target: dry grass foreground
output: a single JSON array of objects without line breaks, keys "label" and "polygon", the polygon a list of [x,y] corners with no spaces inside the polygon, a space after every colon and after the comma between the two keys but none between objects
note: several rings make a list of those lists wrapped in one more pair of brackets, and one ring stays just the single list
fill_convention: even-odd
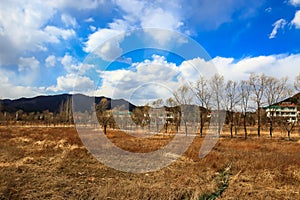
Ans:
[{"label": "dry grass foreground", "polygon": [[[140,174],[134,174],[117,171],[106,166],[97,161],[86,149],[82,144],[74,128],[44,128],[0,127],[0,199],[197,199],[204,194],[210,194],[216,191],[220,184],[220,175],[223,169],[231,163],[230,175],[227,187],[218,199],[300,199],[300,141],[289,141],[278,139],[251,138],[245,141],[241,138],[221,138],[211,152],[203,159],[198,159],[199,149],[203,140],[197,136],[184,156],[169,166],[155,172]],[[166,136],[159,136],[141,142],[116,131],[110,131],[107,136],[117,144],[130,143],[130,150],[134,151],[142,148],[147,151],[156,149],[166,144],[170,138]]]}]

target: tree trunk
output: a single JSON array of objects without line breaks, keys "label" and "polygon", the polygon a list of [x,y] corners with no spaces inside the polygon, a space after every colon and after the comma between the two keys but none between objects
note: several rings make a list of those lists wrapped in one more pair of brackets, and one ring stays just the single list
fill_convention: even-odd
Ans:
[{"label": "tree trunk", "polygon": [[200,129],[200,137],[204,136],[203,135],[203,124],[201,122]]},{"label": "tree trunk", "polygon": [[233,124],[231,124],[230,127],[230,135],[231,133],[230,137],[233,138]]},{"label": "tree trunk", "polygon": [[203,115],[201,111],[200,112],[200,137],[202,137],[203,133],[203,128],[204,124],[203,119]]},{"label": "tree trunk", "polygon": [[273,124],[273,122],[270,118],[270,128],[269,130],[270,134],[271,139],[272,138]]},{"label": "tree trunk", "polygon": [[218,137],[220,137],[221,133],[221,120],[219,115],[218,117]]},{"label": "tree trunk", "polygon": [[168,133],[168,121],[166,121],[166,133]]},{"label": "tree trunk", "polygon": [[258,133],[258,137],[260,137],[261,124],[261,120],[260,109],[260,104],[258,107],[258,130],[257,128]]},{"label": "tree trunk", "polygon": [[243,123],[244,129],[245,139],[247,139],[247,132],[246,119],[246,115],[245,113],[243,119]]},{"label": "tree trunk", "polygon": [[233,112],[230,112],[230,137],[233,138]]},{"label": "tree trunk", "polygon": [[104,128],[104,133],[106,136],[107,130],[107,125],[105,123]]}]

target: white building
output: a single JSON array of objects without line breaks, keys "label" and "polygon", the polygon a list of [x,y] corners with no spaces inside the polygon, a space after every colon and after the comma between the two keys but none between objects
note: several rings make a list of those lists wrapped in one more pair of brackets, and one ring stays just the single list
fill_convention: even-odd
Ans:
[{"label": "white building", "polygon": [[282,103],[275,105],[268,106],[266,109],[267,117],[269,118],[272,116],[278,118],[276,117],[281,117],[287,119],[288,122],[297,122],[298,120],[299,113],[297,109],[297,105],[293,104],[295,103],[287,102],[282,102]]}]

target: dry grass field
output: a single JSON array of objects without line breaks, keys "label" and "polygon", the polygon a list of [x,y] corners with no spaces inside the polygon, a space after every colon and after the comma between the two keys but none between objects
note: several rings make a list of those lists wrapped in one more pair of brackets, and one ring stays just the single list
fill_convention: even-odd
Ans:
[{"label": "dry grass field", "polygon": [[[82,144],[75,129],[71,127],[48,128],[44,127],[0,127],[0,199],[200,199],[222,193],[217,199],[300,199],[300,146],[299,137],[294,137],[293,141],[286,141],[278,132],[277,137],[270,139],[265,134],[262,138],[251,137],[245,140],[241,137],[237,138],[221,137],[209,155],[202,159],[198,157],[200,148],[203,138],[196,137],[187,152],[179,159],[169,166],[154,172],[136,174],[121,172],[108,167],[97,161],[86,149]],[[132,152],[143,152],[152,151],[161,147],[168,143],[170,136],[157,136],[142,140],[117,131],[109,130],[107,137],[117,145]]]}]

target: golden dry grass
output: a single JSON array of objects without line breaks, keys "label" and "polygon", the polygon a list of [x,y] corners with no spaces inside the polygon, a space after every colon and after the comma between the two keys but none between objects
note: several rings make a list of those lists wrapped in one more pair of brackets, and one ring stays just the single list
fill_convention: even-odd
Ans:
[{"label": "golden dry grass", "polygon": [[[224,168],[230,162],[232,166],[229,186],[219,199],[300,199],[300,144],[297,140],[289,141],[284,140],[280,137],[271,139],[266,136],[259,139],[253,136],[246,140],[242,138],[221,138],[211,152],[203,160],[198,157],[203,138],[196,137],[187,152],[178,160],[167,167],[155,172],[140,174],[134,174],[117,171],[106,166],[97,161],[86,149],[82,144],[74,128],[58,128],[0,127],[0,199],[196,199],[203,194],[214,192],[218,184],[216,180],[217,172]],[[136,138],[117,131],[108,131],[108,138],[116,144],[127,150],[135,152],[148,152],[160,148],[169,142],[172,136],[154,136],[146,139]]]}]

